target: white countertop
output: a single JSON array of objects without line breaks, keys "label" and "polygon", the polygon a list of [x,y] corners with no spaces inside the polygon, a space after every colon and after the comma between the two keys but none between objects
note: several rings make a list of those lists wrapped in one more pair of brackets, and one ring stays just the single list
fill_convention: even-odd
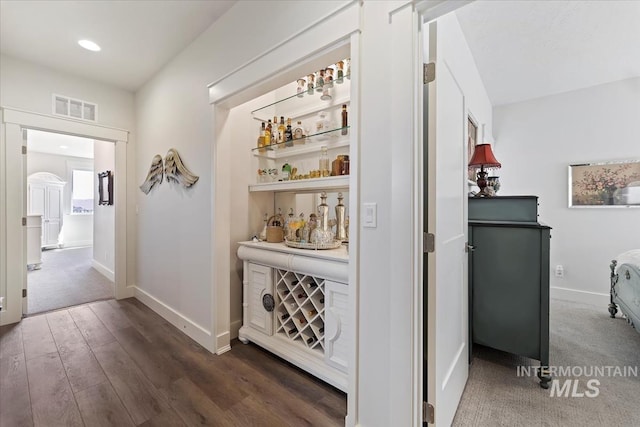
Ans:
[{"label": "white countertop", "polygon": [[239,245],[244,246],[267,250],[286,253],[297,255],[330,260],[348,263],[349,257],[347,247],[343,245],[336,249],[315,250],[301,249],[289,247],[284,244],[286,243],[272,243],[262,242],[244,241],[242,242],[238,242]]}]

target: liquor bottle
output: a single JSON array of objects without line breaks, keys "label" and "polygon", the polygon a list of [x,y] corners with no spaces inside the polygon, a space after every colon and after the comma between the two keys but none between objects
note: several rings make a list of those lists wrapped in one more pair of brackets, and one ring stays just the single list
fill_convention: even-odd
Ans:
[{"label": "liquor bottle", "polygon": [[278,144],[279,140],[278,122],[276,117],[275,115],[273,119],[272,130],[272,135],[271,133],[272,139],[272,144]]},{"label": "liquor bottle", "polygon": [[313,344],[316,340],[316,338],[315,337],[311,337],[306,339],[307,344]]},{"label": "liquor bottle", "polygon": [[291,167],[287,160],[282,167],[282,173],[283,179],[284,181],[288,181],[290,179],[291,171]]},{"label": "liquor bottle", "polygon": [[293,131],[293,139],[297,141],[294,141],[294,144],[303,144],[304,142],[303,138],[304,136],[304,131],[302,126],[301,121],[298,121],[296,126]]},{"label": "liquor bottle", "polygon": [[314,92],[315,83],[314,85],[315,80],[315,75],[312,73],[307,76],[307,94],[312,95]]},{"label": "liquor bottle", "polygon": [[288,217],[285,221],[285,236],[286,240],[291,241],[295,240],[294,216],[293,207],[292,209],[291,207],[289,212]]},{"label": "liquor bottle", "polygon": [[324,69],[317,71],[316,84],[316,91],[318,92],[322,92],[323,90],[324,83],[325,71]]},{"label": "liquor bottle", "polygon": [[264,220],[263,218],[264,225],[262,230],[259,235],[259,239],[262,241],[266,241],[266,237],[268,220],[268,215],[266,212],[264,215]]},{"label": "liquor bottle", "polygon": [[325,89],[327,87],[329,88],[333,87],[333,75],[334,71],[332,67],[327,67],[325,70],[325,77],[324,81],[325,85]]},{"label": "liquor bottle", "polygon": [[338,194],[338,203],[335,207],[336,221],[336,233],[335,238],[342,241],[346,240],[345,215],[346,209],[343,203],[343,196],[340,191]]},{"label": "liquor bottle", "polygon": [[329,176],[330,172],[329,165],[329,159],[326,145],[321,147],[321,152],[319,162],[319,169],[323,177]]},{"label": "liquor bottle", "polygon": [[281,116],[280,120],[280,124],[278,126],[278,143],[284,143],[285,141],[285,133],[286,129],[284,120],[284,116]]},{"label": "liquor bottle", "polygon": [[304,78],[299,78],[297,81],[297,96],[299,97],[303,97],[304,95],[305,88],[306,82]]},{"label": "liquor bottle", "polygon": [[282,315],[281,318],[283,320],[285,320],[289,318],[291,316],[287,313],[286,313]]},{"label": "liquor bottle", "polygon": [[[261,123],[260,134],[257,141],[257,147],[262,149],[265,145],[265,138],[266,126],[264,121]],[[259,151],[263,151],[265,150],[261,150]]]},{"label": "liquor bottle", "polygon": [[289,147],[293,146],[293,134],[291,124],[291,119],[289,118],[288,117],[285,132],[285,146]]},{"label": "liquor bottle", "polygon": [[336,69],[337,73],[336,78],[336,83],[341,84],[343,83],[344,73],[343,69],[344,67],[344,61],[338,61],[336,64]]},{"label": "liquor bottle", "polygon": [[269,118],[266,128],[265,133],[265,146],[271,145],[273,143],[273,129],[272,122]]},{"label": "liquor bottle", "polygon": [[347,127],[348,125],[348,118],[347,107],[344,103],[342,106],[342,128],[341,133],[342,135],[346,135],[348,131]]}]

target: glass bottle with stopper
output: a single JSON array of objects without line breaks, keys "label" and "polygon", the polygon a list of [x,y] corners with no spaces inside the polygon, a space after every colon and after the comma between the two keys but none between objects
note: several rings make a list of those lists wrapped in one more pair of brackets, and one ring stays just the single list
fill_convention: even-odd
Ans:
[{"label": "glass bottle with stopper", "polygon": [[343,195],[340,191],[338,194],[338,203],[335,207],[336,219],[336,234],[335,239],[343,241],[347,240],[346,227],[346,209],[343,203]]}]

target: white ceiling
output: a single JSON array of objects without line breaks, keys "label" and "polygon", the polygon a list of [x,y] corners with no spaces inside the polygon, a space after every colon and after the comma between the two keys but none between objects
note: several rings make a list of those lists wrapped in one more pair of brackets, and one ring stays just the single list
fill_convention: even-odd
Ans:
[{"label": "white ceiling", "polygon": [[[134,91],[151,78],[159,69],[184,48],[233,5],[236,1],[210,0],[141,0],[107,1],[103,0],[81,1],[52,0],[38,1],[0,0],[0,52],[66,72]],[[90,39],[102,47],[102,52],[91,52],[80,47],[76,42],[80,39]]]},{"label": "white ceiling", "polygon": [[34,130],[28,130],[27,137],[27,146],[28,152],[36,152],[94,159],[94,140],[85,138]]},{"label": "white ceiling", "polygon": [[[478,0],[456,12],[493,105],[506,104],[632,77],[640,75],[640,1],[557,0],[553,1],[496,1]],[[235,3],[235,1],[205,0],[53,1],[36,1],[0,0],[0,52],[70,73],[135,91]],[[88,38],[100,44],[104,50],[98,53],[84,50],[76,44],[79,38]]]},{"label": "white ceiling", "polygon": [[493,105],[506,104],[592,86],[609,82],[640,76],[640,1],[560,1],[484,1],[480,0],[460,9],[456,13],[488,93]]}]

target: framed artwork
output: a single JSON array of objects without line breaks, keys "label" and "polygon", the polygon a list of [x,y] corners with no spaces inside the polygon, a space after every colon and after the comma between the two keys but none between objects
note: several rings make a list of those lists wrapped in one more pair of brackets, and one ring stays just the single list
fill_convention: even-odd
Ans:
[{"label": "framed artwork", "polygon": [[598,162],[569,165],[569,207],[640,207],[640,159],[612,162]]},{"label": "framed artwork", "polygon": [[113,205],[113,174],[108,170],[98,174],[98,188],[99,196],[98,205]]},{"label": "framed artwork", "polygon": [[[471,160],[477,143],[478,131],[478,126],[474,122],[470,116],[468,116],[468,138],[467,149],[468,153],[467,162]],[[467,179],[475,183],[476,179],[476,171],[473,169],[469,169]]]}]

